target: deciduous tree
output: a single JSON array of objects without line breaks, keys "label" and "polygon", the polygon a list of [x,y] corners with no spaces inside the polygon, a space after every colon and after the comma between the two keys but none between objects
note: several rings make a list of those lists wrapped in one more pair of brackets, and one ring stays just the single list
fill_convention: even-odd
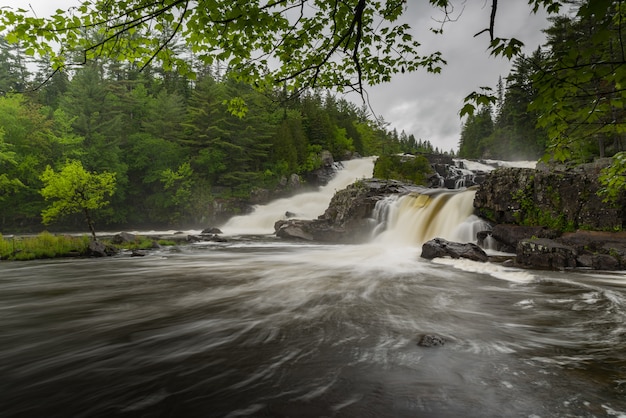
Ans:
[{"label": "deciduous tree", "polygon": [[115,174],[107,172],[97,173],[86,171],[79,160],[68,161],[58,172],[48,165],[40,177],[44,185],[41,191],[42,196],[47,200],[52,200],[51,205],[42,211],[43,224],[48,224],[61,216],[79,212],[83,212],[94,241],[97,241],[92,211],[105,207],[110,203],[106,198],[112,196],[115,191]]}]

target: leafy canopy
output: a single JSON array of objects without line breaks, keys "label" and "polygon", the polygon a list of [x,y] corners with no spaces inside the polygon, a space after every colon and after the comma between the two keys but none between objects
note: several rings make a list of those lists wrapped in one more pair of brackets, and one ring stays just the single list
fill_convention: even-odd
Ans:
[{"label": "leafy canopy", "polygon": [[[389,81],[394,74],[422,69],[437,73],[445,62],[440,52],[423,54],[409,24],[402,20],[408,6],[405,0],[370,1],[366,0],[161,0],[125,0],[119,1],[83,0],[79,6],[65,10],[60,9],[49,18],[31,17],[27,10],[6,8],[0,11],[0,30],[5,30],[8,42],[21,42],[28,55],[50,56],[54,70],[79,64],[104,56],[132,62],[143,68],[156,59],[166,70],[173,69],[192,78],[195,74],[188,60],[176,54],[175,43],[184,41],[198,60],[205,65],[226,63],[239,80],[261,87],[285,85],[290,93],[297,93],[309,87],[333,88],[339,91],[357,91],[363,95],[364,84],[373,85]],[[491,19],[483,32],[489,32],[491,54],[511,57],[519,53],[523,44],[520,40],[497,37],[494,32],[498,1],[491,0]],[[528,0],[533,13],[543,7],[550,13],[558,12],[561,2],[553,0]],[[431,6],[443,12],[442,24],[449,21],[453,2],[446,0],[428,0]],[[54,44],[63,46],[60,51],[55,51]],[[84,36],[88,32],[96,36]]]},{"label": "leafy canopy", "polygon": [[52,204],[42,211],[43,224],[48,224],[61,216],[80,212],[84,212],[92,232],[95,237],[89,211],[99,209],[109,204],[105,196],[112,196],[115,191],[115,173],[104,172],[99,174],[86,171],[79,160],[68,161],[58,173],[48,165],[40,177],[44,185],[40,192],[46,200],[53,200]]}]

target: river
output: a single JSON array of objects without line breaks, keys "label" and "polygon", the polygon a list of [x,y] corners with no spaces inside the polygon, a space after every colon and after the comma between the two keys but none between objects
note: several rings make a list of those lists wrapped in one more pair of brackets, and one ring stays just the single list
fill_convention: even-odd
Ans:
[{"label": "river", "polygon": [[[550,272],[522,270],[495,264],[445,259],[421,260],[419,246],[382,235],[363,245],[328,245],[282,241],[270,234],[245,234],[225,224],[226,243],[206,242],[156,250],[141,258],[122,254],[116,257],[0,263],[0,417],[540,417],[626,417],[626,278],[623,272]],[[423,347],[417,344],[422,334],[436,334],[446,341],[442,347]]]}]

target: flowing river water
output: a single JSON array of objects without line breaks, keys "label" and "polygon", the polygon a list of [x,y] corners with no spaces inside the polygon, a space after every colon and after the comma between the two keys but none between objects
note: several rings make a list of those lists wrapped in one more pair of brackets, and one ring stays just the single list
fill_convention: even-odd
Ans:
[{"label": "flowing river water", "polygon": [[[549,417],[626,417],[626,278],[623,272],[552,272],[521,270],[496,264],[444,259],[420,260],[420,246],[405,239],[410,228],[423,229],[418,220],[408,220],[400,203],[386,230],[366,245],[328,245],[282,241],[269,233],[252,235],[241,232],[242,219],[223,226],[228,242],[208,242],[156,250],[143,257],[118,256],[98,259],[71,259],[0,263],[0,417]],[[469,199],[464,191],[436,207],[438,213],[458,213]],[[422,334],[435,334],[446,340],[443,346],[425,348],[417,344]],[[451,237],[466,227],[450,228],[454,220],[439,223]],[[285,200],[275,211],[295,211],[295,201]],[[361,173],[349,164],[345,171],[356,173],[356,179],[372,173]],[[263,206],[249,217],[265,218]]]}]

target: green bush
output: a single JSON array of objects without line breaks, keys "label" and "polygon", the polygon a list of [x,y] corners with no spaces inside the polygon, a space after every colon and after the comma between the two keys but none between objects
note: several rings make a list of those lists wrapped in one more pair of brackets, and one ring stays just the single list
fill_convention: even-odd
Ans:
[{"label": "green bush", "polygon": [[375,164],[374,171],[374,177],[382,179],[393,179],[413,183],[417,185],[425,185],[428,177],[433,171],[429,161],[424,157],[419,155],[415,156],[383,155],[378,158]]}]

